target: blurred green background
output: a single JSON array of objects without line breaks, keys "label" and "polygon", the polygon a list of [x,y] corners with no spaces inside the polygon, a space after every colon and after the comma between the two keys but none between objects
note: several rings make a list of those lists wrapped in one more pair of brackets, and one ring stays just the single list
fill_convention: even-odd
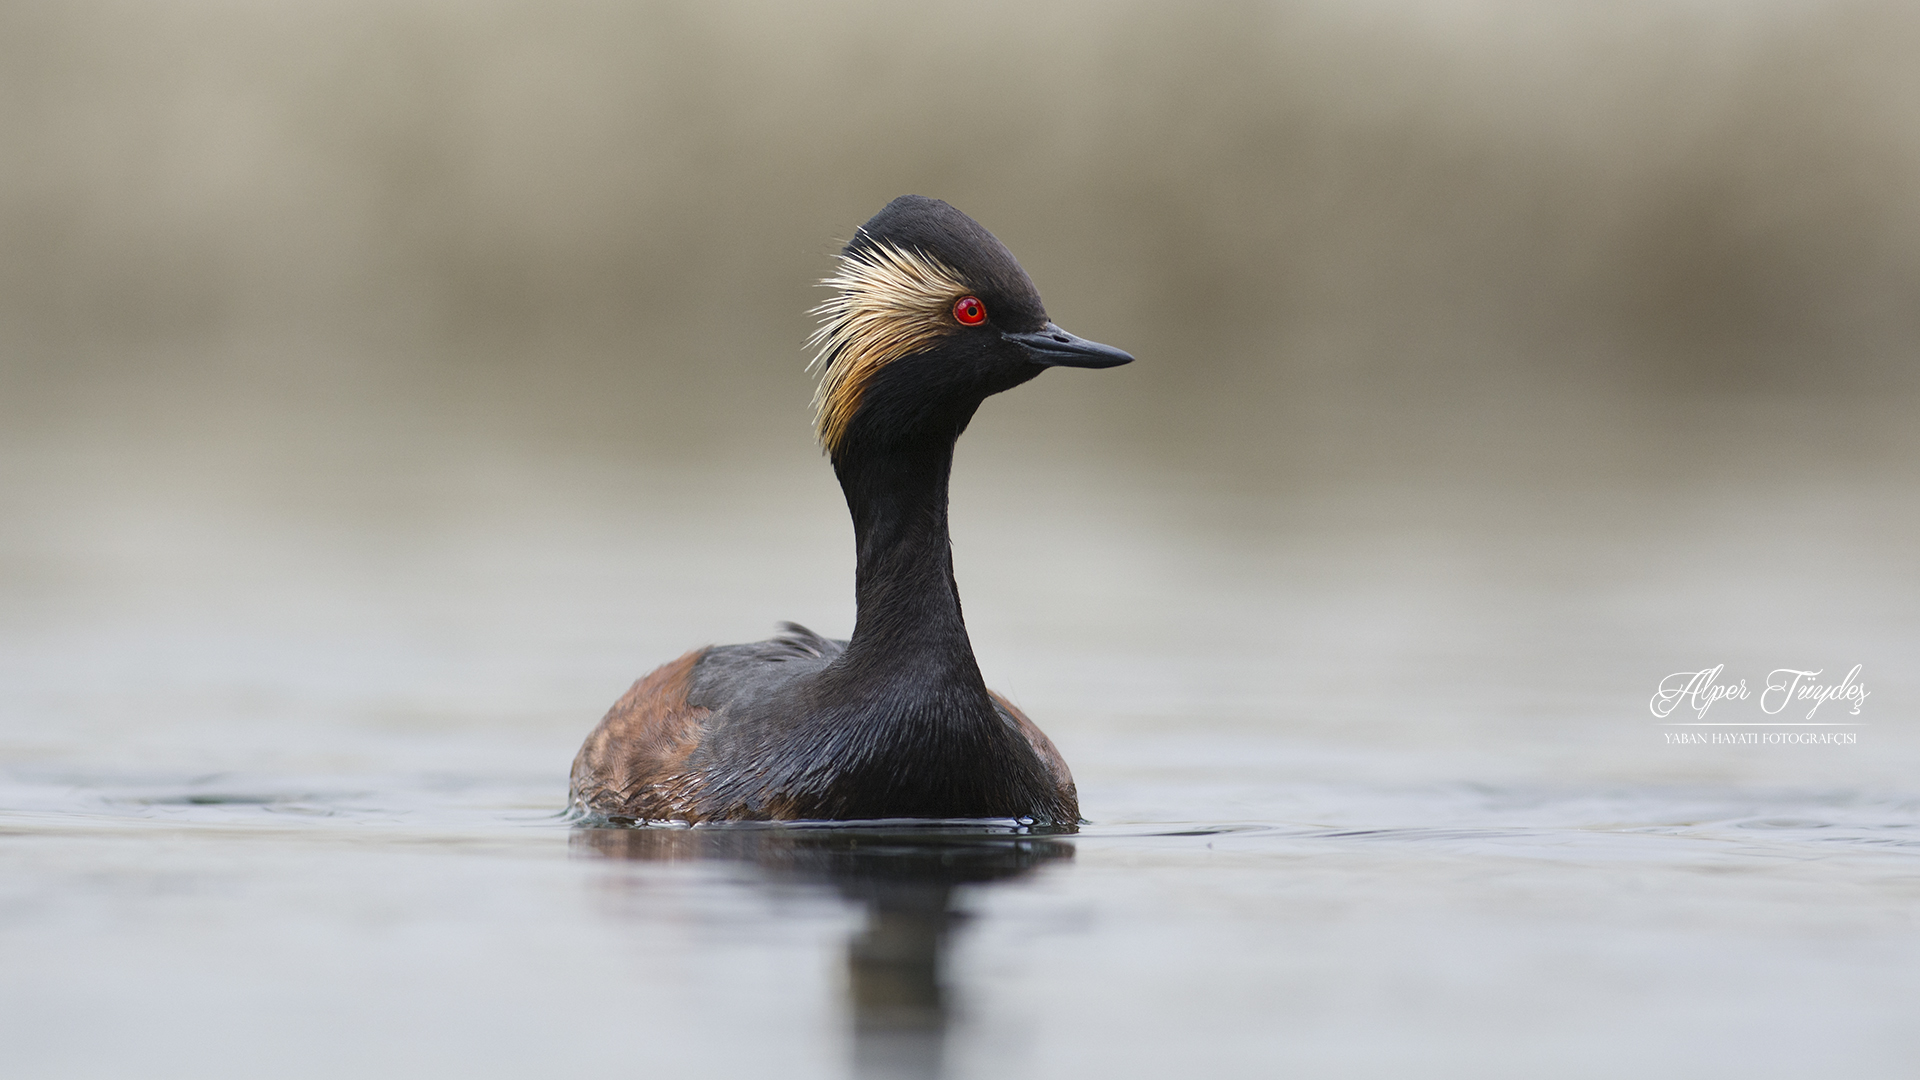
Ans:
[{"label": "blurred green background", "polygon": [[1063,326],[1134,351],[1142,362],[1107,378],[1049,378],[986,409],[976,436],[1244,483],[1684,481],[1825,466],[1905,471],[1914,460],[1920,261],[1920,10],[1901,3],[1638,2],[1576,6],[1494,2],[811,4],[342,2],[322,3],[11,3],[0,9],[0,423],[16,456],[53,442],[184,453],[202,478],[229,468],[287,493],[474,440],[652,462],[751,460],[808,447],[805,314],[837,243],[889,198],[908,191],[946,198],[988,225],[1022,258]]}]

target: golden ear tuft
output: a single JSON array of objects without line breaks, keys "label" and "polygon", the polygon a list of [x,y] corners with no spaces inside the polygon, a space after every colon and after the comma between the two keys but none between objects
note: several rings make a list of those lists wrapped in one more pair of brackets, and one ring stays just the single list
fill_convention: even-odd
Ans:
[{"label": "golden ear tuft", "polygon": [[821,322],[806,344],[817,352],[808,367],[821,373],[814,400],[818,435],[829,453],[836,449],[859,406],[864,389],[885,365],[926,348],[936,339],[957,329],[950,316],[953,301],[971,290],[956,272],[928,254],[877,241],[841,257],[839,271],[819,283],[837,292],[811,311]]}]

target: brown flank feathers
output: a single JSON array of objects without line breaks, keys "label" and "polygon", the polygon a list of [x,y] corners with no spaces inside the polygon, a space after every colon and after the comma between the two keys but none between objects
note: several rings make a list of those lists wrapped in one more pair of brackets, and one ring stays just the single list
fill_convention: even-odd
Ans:
[{"label": "brown flank feathers", "polygon": [[632,820],[697,820],[690,797],[698,779],[683,772],[688,758],[698,745],[709,710],[687,704],[692,673],[707,650],[698,648],[640,679],[613,707],[585,743],[573,763],[570,783],[577,809]]}]

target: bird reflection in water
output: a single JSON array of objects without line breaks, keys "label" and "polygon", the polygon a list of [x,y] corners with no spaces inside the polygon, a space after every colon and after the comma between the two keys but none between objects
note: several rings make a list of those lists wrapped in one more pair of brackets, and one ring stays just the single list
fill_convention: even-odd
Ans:
[{"label": "bird reflection in water", "polygon": [[941,966],[953,931],[966,917],[953,904],[956,888],[1018,878],[1046,863],[1073,857],[1073,845],[1026,827],[969,825],[831,826],[732,825],[691,828],[576,828],[571,846],[605,857],[643,861],[721,860],[752,865],[767,885],[819,884],[864,907],[865,923],[847,944],[848,1002],[852,1023],[856,1077],[940,1077],[951,1005]]}]

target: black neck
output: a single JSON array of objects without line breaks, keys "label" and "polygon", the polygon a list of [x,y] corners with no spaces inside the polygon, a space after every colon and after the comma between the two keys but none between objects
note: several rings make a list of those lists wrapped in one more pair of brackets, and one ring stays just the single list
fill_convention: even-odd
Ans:
[{"label": "black neck", "polygon": [[948,525],[948,488],[954,445],[953,438],[937,438],[891,445],[881,452],[837,457],[834,463],[853,519],[857,549],[855,630],[843,660],[848,674],[859,678],[911,682],[942,697],[955,690],[984,703],[986,692],[965,628],[953,573]]}]

